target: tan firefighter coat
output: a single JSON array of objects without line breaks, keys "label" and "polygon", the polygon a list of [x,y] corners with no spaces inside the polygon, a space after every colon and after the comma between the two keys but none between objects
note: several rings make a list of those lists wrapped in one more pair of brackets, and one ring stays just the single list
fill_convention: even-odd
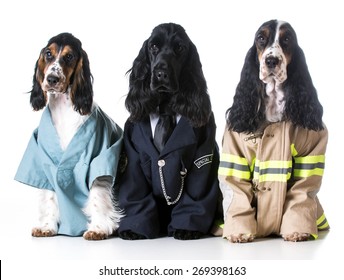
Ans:
[{"label": "tan firefighter coat", "polygon": [[261,134],[251,135],[231,131],[226,128],[223,139],[223,146],[219,171],[219,178],[223,195],[224,217],[225,222],[222,236],[227,237],[232,234],[251,234],[261,237],[273,234],[308,233],[316,238],[318,229],[328,229],[329,227],[317,196],[321,183],[324,170],[325,154],[328,137],[327,129],[319,131],[314,131],[295,126],[288,122],[270,123]]}]

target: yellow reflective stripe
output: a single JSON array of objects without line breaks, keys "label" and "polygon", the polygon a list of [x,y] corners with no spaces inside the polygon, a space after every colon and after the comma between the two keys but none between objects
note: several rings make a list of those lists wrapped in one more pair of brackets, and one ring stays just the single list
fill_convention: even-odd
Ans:
[{"label": "yellow reflective stripe", "polygon": [[[326,218],[325,214],[323,213],[317,220],[316,222],[318,230],[324,230],[329,228],[329,225]],[[318,235],[316,234],[311,234],[311,236],[315,239],[319,238],[318,237]]]},{"label": "yellow reflective stripe", "polygon": [[321,214],[323,215],[317,219],[317,226],[319,230],[323,230],[329,228],[329,224],[326,218],[325,214]]},{"label": "yellow reflective stripe", "polygon": [[[252,178],[252,172],[254,179],[260,182],[271,181],[285,182],[291,178],[291,173],[293,168],[293,164],[291,160],[287,161],[278,161],[274,160],[268,161],[260,161],[255,158],[250,166],[246,158],[235,155],[223,153],[221,154],[220,163],[218,174],[224,176],[233,176],[242,179],[248,180]],[[325,157],[324,155],[315,155],[317,156],[294,157],[294,176],[304,178],[316,175],[317,176],[323,176],[324,171]],[[292,154],[297,154],[295,147],[291,145]]]},{"label": "yellow reflective stripe", "polygon": [[231,162],[243,165],[248,165],[247,159],[244,157],[242,157],[230,154],[224,153],[222,153],[220,157],[220,161],[229,162]]},{"label": "yellow reflective stripe", "polygon": [[286,174],[269,174],[259,175],[259,182],[273,181],[280,182],[287,182],[287,181],[290,177],[290,173]]},{"label": "yellow reflective stripe", "polygon": [[306,164],[308,163],[313,164],[320,163],[324,163],[325,161],[325,155],[317,155],[313,156],[297,157],[294,158],[296,164],[297,163]]},{"label": "yellow reflective stripe", "polygon": [[253,171],[254,173],[255,165],[258,164],[256,163],[260,161],[258,160],[255,158],[254,158],[250,167],[251,174]]},{"label": "yellow reflective stripe", "polygon": [[296,170],[295,168],[294,173],[295,177],[302,177],[304,178],[312,176],[323,176],[324,170],[322,169],[305,170]]},{"label": "yellow reflective stripe", "polygon": [[[318,239],[318,235],[316,234],[312,234],[310,235],[314,238],[313,239]],[[311,239],[313,238],[309,238]]]},{"label": "yellow reflective stripe", "polygon": [[262,161],[256,160],[256,164],[254,172],[254,179],[258,180],[260,182],[272,181],[283,182],[287,182],[288,178],[289,180],[291,176],[292,165],[292,161],[278,161],[274,160],[270,161]]},{"label": "yellow reflective stripe", "polygon": [[220,157],[220,165],[218,170],[218,174],[224,176],[232,176],[241,179],[249,180],[251,177],[250,167],[249,166],[246,158],[230,154],[222,153]]},{"label": "yellow reflective stripe", "polygon": [[295,147],[295,144],[292,144],[291,147],[291,154],[293,157],[297,156],[298,153]]},{"label": "yellow reflective stripe", "polygon": [[237,178],[249,180],[251,177],[251,172],[247,171],[242,171],[231,168],[219,167],[218,172],[219,175],[224,176],[230,176],[237,177]]},{"label": "yellow reflective stripe", "polygon": [[290,161],[280,161],[273,160],[269,161],[259,162],[259,168],[261,169],[278,168],[282,169],[284,168],[288,168],[292,167],[292,162]]},{"label": "yellow reflective stripe", "polygon": [[215,220],[214,224],[216,224],[214,225],[223,229],[224,227],[224,221],[221,219],[216,219],[218,220]]},{"label": "yellow reflective stripe", "polygon": [[293,159],[295,160],[294,175],[297,177],[304,177],[304,178],[316,175],[317,176],[323,176],[325,163],[325,156],[323,155],[315,155],[317,156],[296,157]]}]

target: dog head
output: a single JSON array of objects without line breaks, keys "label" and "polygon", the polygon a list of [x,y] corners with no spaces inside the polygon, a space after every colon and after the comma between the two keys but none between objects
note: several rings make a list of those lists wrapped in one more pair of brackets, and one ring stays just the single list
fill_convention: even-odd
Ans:
[{"label": "dog head", "polygon": [[130,121],[139,121],[156,110],[162,100],[167,98],[171,108],[176,113],[188,118],[193,126],[198,127],[203,125],[208,122],[211,112],[211,106],[205,79],[203,75],[202,67],[197,50],[182,26],[172,23],[168,23],[159,25],[153,29],[151,36],[144,42],[142,47],[130,70],[129,92],[125,102],[127,108],[130,113]]},{"label": "dog head", "polygon": [[179,85],[180,75],[190,50],[190,40],[186,34],[180,26],[160,25],[153,30],[152,35],[147,42],[147,48],[150,66],[151,75],[150,88],[152,91],[172,93],[175,93],[179,91]]},{"label": "dog head", "polygon": [[257,49],[257,54],[260,66],[259,76],[261,80],[266,82],[271,78],[275,79],[277,82],[282,83],[287,79],[287,67],[292,59],[293,53],[297,44],[297,38],[294,30],[289,23],[281,21],[272,20],[263,24],[256,33],[255,38],[255,45]]},{"label": "dog head", "polygon": [[233,105],[226,111],[226,118],[228,127],[234,131],[251,133],[257,131],[260,127],[268,122],[290,121],[295,125],[314,130],[318,130],[323,129],[322,119],[323,109],[318,99],[317,92],[313,84],[306,62],[305,56],[302,50],[298,44],[296,33],[289,23],[277,20],[271,20],[262,24],[255,33],[254,43],[248,51],[246,55],[244,65],[241,72],[240,80],[236,89]]},{"label": "dog head", "polygon": [[83,50],[80,40],[69,33],[62,33],[49,40],[47,45],[41,50],[40,55],[36,63],[33,79],[33,86],[30,99],[31,104],[34,110],[39,110],[46,106],[48,99],[47,93],[60,94],[69,94],[74,106],[74,109],[81,114],[85,115],[89,113],[91,109],[93,100],[93,91],[92,84],[93,78],[90,71],[87,53]]}]

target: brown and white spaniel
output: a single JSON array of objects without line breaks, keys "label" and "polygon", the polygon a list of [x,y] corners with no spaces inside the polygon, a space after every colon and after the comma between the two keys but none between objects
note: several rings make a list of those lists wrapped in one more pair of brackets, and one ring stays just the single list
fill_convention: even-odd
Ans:
[{"label": "brown and white spaniel", "polygon": [[327,130],[322,121],[323,108],[320,103],[307,66],[304,54],[298,43],[296,33],[289,23],[277,20],[271,20],[262,24],[256,32],[253,45],[247,53],[232,105],[226,112],[226,128],[223,140],[223,149],[220,163],[219,174],[224,200],[225,223],[224,236],[232,242],[247,242],[259,237],[277,234],[290,241],[303,241],[317,235],[317,230],[329,228],[317,195],[320,188],[324,165],[324,160],[327,141]]},{"label": "brown and white spaniel", "polygon": [[82,46],[81,41],[69,33],[63,33],[51,38],[46,46],[42,49],[35,68],[30,99],[33,109],[37,111],[47,106],[43,113],[39,127],[34,132],[17,173],[15,179],[23,183],[38,188],[41,193],[39,203],[39,225],[32,230],[32,235],[37,237],[52,236],[59,234],[74,236],[83,235],[85,239],[92,240],[104,239],[110,235],[117,229],[122,213],[117,209],[113,194],[113,188],[122,140],[122,130],[100,108],[93,100],[93,77],[90,70],[88,57]]},{"label": "brown and white spaniel", "polygon": [[263,24],[256,32],[255,37],[254,44],[247,53],[244,66],[241,73],[241,78],[237,88],[234,104],[228,113],[228,121],[230,125],[235,131],[242,132],[255,132],[264,121],[275,122],[283,120],[290,120],[293,124],[302,126],[309,129],[318,130],[323,128],[322,119],[323,109],[318,100],[317,94],[310,75],[308,69],[303,51],[298,45],[296,33],[290,24],[284,21],[272,20]]}]

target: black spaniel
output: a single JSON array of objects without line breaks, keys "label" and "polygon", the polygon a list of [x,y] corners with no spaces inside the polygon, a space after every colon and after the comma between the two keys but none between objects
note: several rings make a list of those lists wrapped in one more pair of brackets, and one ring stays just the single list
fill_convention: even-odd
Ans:
[{"label": "black spaniel", "polygon": [[167,233],[177,239],[196,239],[209,232],[215,214],[218,189],[217,171],[219,162],[219,156],[215,138],[216,127],[202,67],[196,47],[191,41],[181,25],[170,23],[156,26],[149,38],[144,43],[130,71],[129,91],[125,103],[130,116],[125,125],[124,132],[124,142],[127,159],[127,167],[120,184],[119,203],[127,215],[120,221],[119,236],[124,239],[155,238]]},{"label": "black spaniel", "polygon": [[263,24],[256,33],[254,43],[247,53],[241,74],[241,78],[236,90],[233,103],[226,113],[227,128],[223,138],[223,146],[219,170],[220,184],[224,199],[225,222],[223,235],[232,242],[250,242],[256,237],[263,237],[272,234],[279,234],[287,241],[303,241],[316,236],[318,231],[329,227],[322,208],[317,197],[323,175],[325,154],[327,142],[327,130],[322,121],[323,108],[320,104],[307,67],[304,54],[298,44],[295,31],[288,22],[272,20]]}]

